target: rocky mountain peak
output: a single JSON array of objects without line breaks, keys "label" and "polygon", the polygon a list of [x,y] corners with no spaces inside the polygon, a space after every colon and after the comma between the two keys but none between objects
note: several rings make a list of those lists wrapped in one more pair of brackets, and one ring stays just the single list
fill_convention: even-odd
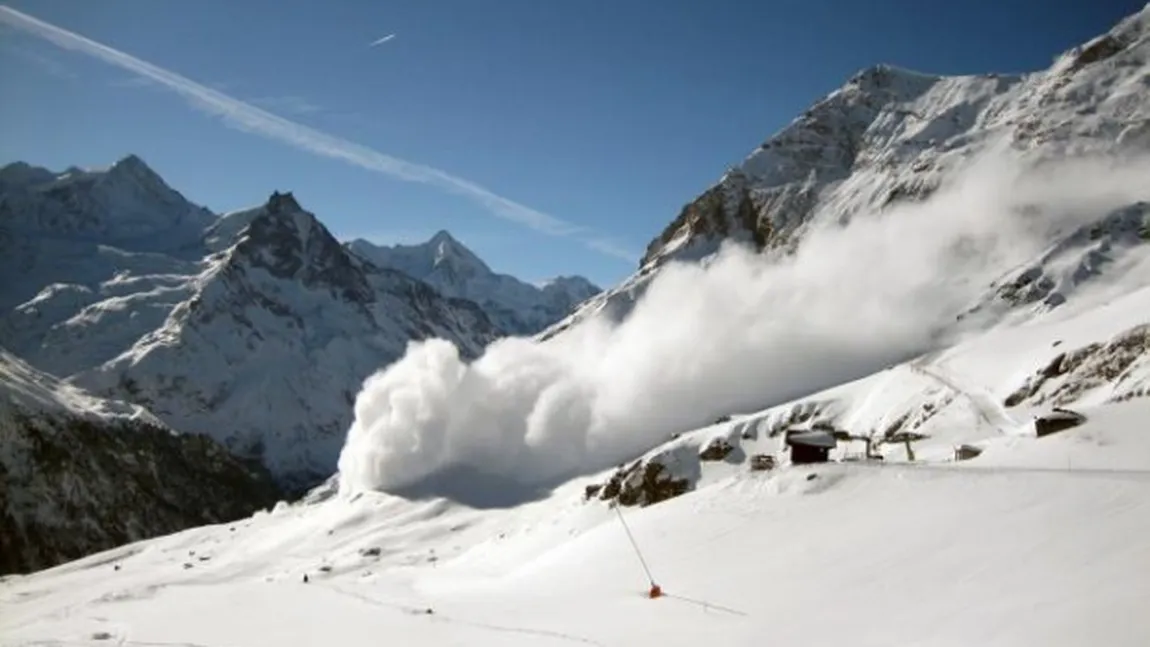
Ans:
[{"label": "rocky mountain peak", "polygon": [[264,269],[276,278],[297,280],[310,288],[329,288],[347,300],[367,303],[373,299],[373,291],[365,278],[342,246],[312,213],[303,209],[291,192],[281,193],[274,192],[263,207],[254,211],[246,227],[240,232],[239,241],[234,247],[231,257],[232,263],[244,263]]},{"label": "rocky mountain peak", "polygon": [[6,223],[14,232],[33,237],[74,238],[151,251],[181,248],[194,243],[202,231],[215,220],[214,214],[190,202],[172,188],[137,155],[128,155],[106,169],[84,170],[72,167],[60,174],[23,163],[10,164],[0,174],[0,185],[9,216]]},{"label": "rocky mountain peak", "polygon": [[541,289],[546,293],[563,294],[580,299],[587,299],[603,290],[582,276],[558,276],[543,283]]},{"label": "rocky mountain peak", "polygon": [[274,190],[265,206],[269,214],[292,214],[303,211],[302,208],[291,192],[281,193]]},{"label": "rocky mountain peak", "polygon": [[116,178],[131,178],[136,180],[153,184],[166,184],[160,176],[141,158],[135,154],[128,154],[111,165],[106,172],[106,176]]}]

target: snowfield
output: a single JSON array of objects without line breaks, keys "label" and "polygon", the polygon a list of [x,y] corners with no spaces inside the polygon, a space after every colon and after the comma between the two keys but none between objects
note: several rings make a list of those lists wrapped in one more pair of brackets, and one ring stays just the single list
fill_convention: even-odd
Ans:
[{"label": "snowfield", "polygon": [[830,465],[780,470],[768,476],[744,472],[663,504],[624,513],[665,596],[647,600],[645,575],[614,512],[596,503],[581,503],[573,488],[559,489],[550,500],[515,509],[483,513],[438,502],[409,503],[381,493],[286,507],[231,526],[206,527],[110,551],[29,577],[8,578],[1,586],[1,644],[378,645],[700,644],[855,645],[1146,645],[1150,640],[1145,608],[1150,596],[1150,557],[1141,538],[1150,534],[1150,404],[1144,400],[1096,408],[1089,423],[1060,437],[1017,439],[965,465]]},{"label": "snowfield", "polygon": [[[742,461],[693,464],[699,476],[692,492],[649,507],[619,509],[665,596],[649,600],[647,576],[614,509],[582,491],[610,472],[570,481],[537,500],[517,506],[471,507],[439,498],[411,500],[373,491],[341,496],[334,479],[298,503],[281,505],[241,522],[201,528],[130,545],[28,576],[8,577],[0,585],[0,645],[165,644],[194,645],[471,645],[622,644],[931,645],[1144,645],[1150,643],[1150,623],[1144,613],[1150,594],[1150,553],[1141,539],[1150,533],[1150,400],[1107,384],[1072,405],[1088,417],[1084,425],[1037,439],[1030,416],[1047,410],[1043,405],[1002,406],[1003,399],[1030,371],[1064,350],[1104,339],[1148,318],[1150,289],[1139,289],[1111,302],[995,331],[807,398],[691,432],[671,442],[701,447],[718,434],[738,440],[751,427],[762,432],[743,442],[744,453],[779,452],[779,439],[765,432],[779,416],[813,401],[838,424],[863,429],[929,399],[928,385],[951,402],[917,429],[928,437],[916,444],[917,462],[906,462],[901,444],[880,445],[886,460],[790,466],[752,473]],[[1145,357],[1130,364],[1122,384],[1145,383],[1150,364]],[[977,443],[984,452],[970,461],[951,462],[952,448],[959,443]],[[834,457],[859,450],[841,444]]]}]

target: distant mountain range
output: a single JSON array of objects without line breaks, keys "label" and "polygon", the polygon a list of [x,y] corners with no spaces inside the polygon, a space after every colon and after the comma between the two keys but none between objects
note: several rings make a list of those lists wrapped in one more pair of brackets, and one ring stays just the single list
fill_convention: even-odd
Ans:
[{"label": "distant mountain range", "polygon": [[208,434],[240,457],[259,459],[285,486],[304,487],[330,476],[352,414],[351,406],[364,378],[401,355],[409,341],[436,336],[454,341],[464,355],[476,356],[488,342],[507,334],[531,334],[561,318],[598,289],[582,278],[562,278],[541,289],[497,273],[445,232],[420,246],[385,248],[358,241],[344,246],[289,193],[276,193],[261,206],[218,216],[184,198],[134,154],[102,170],[69,169],[60,174],[19,162],[0,168],[0,331],[5,347],[33,366],[101,396],[135,402],[180,431]]},{"label": "distant mountain range", "polygon": [[513,334],[530,335],[565,317],[580,303],[599,293],[601,289],[582,277],[558,277],[538,287],[505,274],[496,274],[480,259],[447,232],[442,230],[425,243],[414,245],[379,246],[359,238],[347,244],[349,250],[380,267],[397,270],[427,283],[445,296],[462,298],[478,303],[496,326]]}]

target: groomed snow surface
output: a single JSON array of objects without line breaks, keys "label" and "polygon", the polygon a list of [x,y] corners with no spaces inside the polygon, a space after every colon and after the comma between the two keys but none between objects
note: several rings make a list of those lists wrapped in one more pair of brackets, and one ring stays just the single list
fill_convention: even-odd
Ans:
[{"label": "groomed snow surface", "polygon": [[832,464],[735,475],[686,496],[623,514],[666,596],[647,600],[645,575],[615,512],[600,503],[583,503],[573,482],[547,500],[512,509],[484,512],[436,502],[410,502],[379,493],[286,506],[235,524],[203,528],[124,547],[0,585],[0,643],[5,645],[160,644],[199,645],[627,645],[1150,645],[1150,623],[1145,614],[1150,595],[1150,428],[1150,400],[1094,407],[1087,425],[1048,438],[1014,438],[989,455],[958,465]]}]

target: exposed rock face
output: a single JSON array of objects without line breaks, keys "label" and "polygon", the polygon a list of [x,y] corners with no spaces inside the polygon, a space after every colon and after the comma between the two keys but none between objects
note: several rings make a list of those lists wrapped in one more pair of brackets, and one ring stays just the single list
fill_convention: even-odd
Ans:
[{"label": "exposed rock face", "polygon": [[729,442],[726,438],[719,437],[712,440],[703,450],[699,455],[701,460],[706,461],[720,461],[726,459],[737,448]]},{"label": "exposed rock face", "polygon": [[1040,303],[1043,310],[1050,310],[1063,304],[1082,285],[1101,275],[1127,252],[1150,241],[1150,203],[1138,202],[1105,215],[1098,221],[1081,227],[1068,235],[1030,264],[998,283],[988,298],[974,308],[972,312],[1005,304],[1009,309]]},{"label": "exposed rock face", "polygon": [[645,506],[657,503],[683,494],[690,490],[691,484],[688,478],[676,478],[664,464],[656,460],[636,461],[630,466],[617,472],[599,492],[600,500],[616,500],[621,506]]},{"label": "exposed rock face", "polygon": [[274,504],[280,492],[263,467],[243,464],[208,436],[181,435],[162,425],[146,411],[89,397],[29,367],[6,352],[0,351],[0,573],[31,572],[123,544],[196,526],[242,518]]},{"label": "exposed rock face", "polygon": [[1135,327],[1116,336],[1106,343],[1093,343],[1074,350],[1058,354],[1005,399],[1005,405],[1011,407],[1026,403],[1064,405],[1075,401],[1094,390],[1102,389],[1110,392],[1109,399],[1114,401],[1150,395],[1150,324]]}]

